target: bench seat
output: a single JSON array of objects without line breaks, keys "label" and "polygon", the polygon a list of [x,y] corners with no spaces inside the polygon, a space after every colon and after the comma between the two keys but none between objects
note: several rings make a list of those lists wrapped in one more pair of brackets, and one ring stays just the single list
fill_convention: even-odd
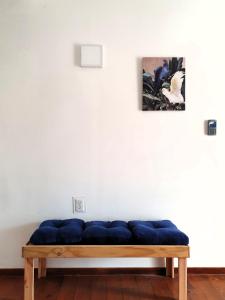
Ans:
[{"label": "bench seat", "polygon": [[189,241],[188,236],[182,232],[169,220],[155,221],[144,221],[136,220],[127,222],[118,220],[114,221],[93,221],[85,222],[80,219],[69,219],[65,220],[49,220],[42,222],[37,230],[32,235],[30,239],[30,243],[36,245],[77,245],[82,244],[105,245],[125,245],[129,244],[140,245],[188,245]]}]

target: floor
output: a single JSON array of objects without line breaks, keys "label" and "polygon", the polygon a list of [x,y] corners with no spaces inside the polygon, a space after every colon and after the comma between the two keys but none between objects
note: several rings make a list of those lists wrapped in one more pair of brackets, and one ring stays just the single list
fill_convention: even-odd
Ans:
[{"label": "floor", "polygon": [[[173,300],[177,299],[178,291],[178,286],[177,276],[174,280],[166,277],[154,275],[115,275],[93,276],[77,276],[49,276],[45,279],[35,280],[35,300],[151,300]],[[188,275],[188,300],[225,300],[225,275]],[[23,300],[23,276],[6,276],[0,275],[0,300]]]}]

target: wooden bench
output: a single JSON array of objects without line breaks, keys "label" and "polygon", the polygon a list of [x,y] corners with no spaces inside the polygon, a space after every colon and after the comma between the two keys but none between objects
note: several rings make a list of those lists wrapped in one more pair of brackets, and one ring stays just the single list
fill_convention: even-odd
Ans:
[{"label": "wooden bench", "polygon": [[25,261],[24,270],[24,300],[34,300],[34,259],[38,259],[38,277],[41,278],[46,276],[46,259],[49,258],[112,258],[131,257],[166,258],[166,275],[174,278],[174,258],[178,258],[179,282],[179,300],[187,300],[187,259],[189,256],[189,246],[170,246],[158,245],[154,246],[150,245],[100,245],[53,245],[55,246],[48,245],[42,246],[29,244],[22,248],[22,255]]}]

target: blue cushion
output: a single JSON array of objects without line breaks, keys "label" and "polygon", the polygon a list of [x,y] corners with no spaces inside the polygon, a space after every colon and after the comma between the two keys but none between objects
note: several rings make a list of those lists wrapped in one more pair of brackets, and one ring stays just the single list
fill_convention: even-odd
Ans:
[{"label": "blue cushion", "polygon": [[75,244],[80,242],[82,237],[82,233],[84,224],[84,221],[79,219],[70,219],[66,220],[48,220],[41,223],[39,227],[32,235],[29,241],[33,244],[39,245],[48,244]]},{"label": "blue cushion", "polygon": [[171,221],[167,220],[161,221],[132,221],[128,222],[130,228],[133,234],[133,239],[135,244],[156,245],[188,245],[189,241],[189,237],[179,230],[177,228]]},{"label": "blue cushion", "polygon": [[128,223],[123,221],[95,221],[85,222],[79,219],[69,219],[67,220],[49,220],[42,222],[37,230],[32,235],[30,239],[30,243],[38,245],[77,244],[113,244],[111,245],[120,244],[135,244],[158,245],[188,245],[189,241],[188,237],[175,226],[172,222],[167,220],[159,221],[129,221]]},{"label": "blue cushion", "polygon": [[110,222],[102,221],[92,221],[86,223],[82,238],[83,243],[88,244],[127,244],[131,241],[132,237],[132,234],[128,227],[127,223],[123,221],[114,221]]},{"label": "blue cushion", "polygon": [[128,223],[124,221],[117,220],[115,221],[90,221],[85,223],[85,228],[96,225],[101,226],[105,228],[109,228],[120,227],[128,228]]}]

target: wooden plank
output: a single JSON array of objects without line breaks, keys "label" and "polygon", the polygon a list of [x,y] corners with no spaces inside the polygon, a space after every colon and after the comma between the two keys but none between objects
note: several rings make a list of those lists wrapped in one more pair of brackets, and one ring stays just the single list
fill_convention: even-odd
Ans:
[{"label": "wooden plank", "polygon": [[[74,295],[76,294],[77,286],[79,278],[80,277],[74,276],[66,276],[62,278],[64,279],[63,280],[60,289],[57,293],[56,291],[56,299],[59,300],[74,300]],[[57,286],[55,289],[57,290]],[[49,278],[45,279],[48,280],[48,279]]]},{"label": "wooden plank", "polygon": [[[84,299],[99,300],[109,300],[107,296],[107,290],[106,281],[106,277],[104,276],[95,276],[95,280],[91,280],[90,287],[91,292],[90,294],[90,298],[86,298]],[[78,300],[81,300],[79,297]],[[70,299],[65,299],[68,300]]]},{"label": "wooden plank", "polygon": [[169,277],[174,278],[174,258],[168,258],[167,256],[166,261],[166,276]]},{"label": "wooden plank", "polygon": [[179,271],[179,300],[187,300],[187,262],[186,258],[180,258],[178,259]]},{"label": "wooden plank", "polygon": [[[55,277],[49,276],[49,277],[43,280],[39,280],[35,285],[35,300],[58,300],[59,294],[63,284],[63,280],[64,278],[59,276]],[[68,298],[70,299],[64,298],[64,300],[70,300],[74,298]],[[11,299],[13,300],[17,300],[17,298],[15,299]]]},{"label": "wooden plank", "polygon": [[[136,275],[165,275],[165,268],[163,267],[122,267],[116,268],[118,267],[104,268],[83,268],[48,268],[48,273],[52,276],[75,275],[115,275],[122,274],[122,275],[126,274],[131,275],[131,274]],[[225,267],[205,267],[207,268],[201,267],[188,267],[187,271],[191,276],[191,274],[200,275],[225,275]],[[24,268],[18,268],[14,269],[0,269],[0,276],[19,276],[23,275]],[[174,268],[175,275],[177,271],[177,268]]]},{"label": "wooden plank", "polygon": [[[107,268],[83,268],[48,268],[48,273],[52,276],[76,275],[118,275],[120,274],[125,275],[125,274],[132,275],[130,274],[137,275],[165,275],[165,268],[163,267],[123,267],[119,268],[115,267]],[[199,275],[225,275],[225,267],[188,267],[187,271],[191,276],[192,274]],[[0,269],[0,276],[19,276],[23,275],[24,268],[17,268],[13,269]],[[175,275],[177,271],[177,268],[174,268]]]},{"label": "wooden plank", "polygon": [[24,273],[24,300],[34,300],[34,259],[32,258],[25,258]]},{"label": "wooden plank", "polygon": [[[122,287],[121,276],[105,276],[104,279],[105,281],[106,297],[107,300],[125,300],[126,298],[124,296],[123,292],[127,292],[122,289]],[[126,290],[129,290],[129,286],[128,287],[127,285]],[[101,299],[100,297],[99,299]]]},{"label": "wooden plank", "polygon": [[[75,292],[74,298],[71,299],[78,300],[91,300],[92,284],[93,282],[93,286],[94,288],[94,283],[96,279],[95,277],[93,281],[91,276],[79,276],[77,279],[77,288]],[[65,298],[63,299],[68,300],[70,299],[65,299]],[[99,299],[101,299],[100,296]]]},{"label": "wooden plank", "polygon": [[[225,298],[225,276],[223,275],[215,276],[217,275],[190,275],[188,279],[189,295],[188,299],[195,300],[195,299],[199,300],[203,299],[212,300],[224,300]],[[219,278],[221,278],[221,285],[215,287],[211,284],[211,280],[215,280],[215,282],[218,282]]]},{"label": "wooden plank", "polygon": [[137,280],[136,276],[131,276],[125,275],[127,276],[121,276],[120,280],[121,290],[122,288],[122,293],[124,298],[122,299],[131,300],[141,300],[141,298],[142,298],[138,287]]},{"label": "wooden plank", "polygon": [[107,257],[170,257],[189,257],[189,246],[161,246],[133,245],[74,245],[66,246],[62,245],[52,246],[44,246],[28,245],[23,247],[22,252],[23,257],[27,257],[40,258],[44,257],[59,258],[70,258]]},{"label": "wooden plank", "polygon": [[43,277],[46,277],[46,258],[39,258],[38,261],[38,277],[39,279]]},{"label": "wooden plank", "polygon": [[[35,300],[85,300],[90,299],[93,293],[93,289],[95,289],[95,296],[99,290],[99,300],[127,300],[126,296],[129,292],[132,282],[127,282],[126,290],[121,288],[120,282],[121,276],[104,276],[94,276],[88,277],[92,280],[90,284],[92,289],[87,290],[86,281],[83,282],[82,291],[76,296],[76,290],[80,283],[79,278],[85,278],[85,276],[68,276],[64,278],[63,276],[50,276],[45,279],[38,282],[36,286]],[[188,300],[225,300],[225,275],[196,275],[190,275],[188,279]],[[178,298],[177,280],[171,280],[170,278],[158,276],[142,276],[135,276],[137,280],[138,292],[137,300],[141,299],[142,300],[174,300]],[[22,274],[19,276],[0,276],[0,300],[23,300],[23,278]],[[166,296],[163,297],[164,293],[160,291],[164,290],[167,284]],[[95,284],[97,277],[99,281],[96,287]],[[100,286],[100,281],[103,281],[103,286]]]},{"label": "wooden plank", "polygon": [[[159,277],[160,279],[160,288],[158,285],[158,277],[156,276],[151,277],[149,279],[151,283],[152,289],[152,297],[146,298],[143,299],[146,300],[170,300],[178,300],[178,289],[174,283],[176,282],[167,277]],[[173,289],[172,287],[173,284]]]}]

